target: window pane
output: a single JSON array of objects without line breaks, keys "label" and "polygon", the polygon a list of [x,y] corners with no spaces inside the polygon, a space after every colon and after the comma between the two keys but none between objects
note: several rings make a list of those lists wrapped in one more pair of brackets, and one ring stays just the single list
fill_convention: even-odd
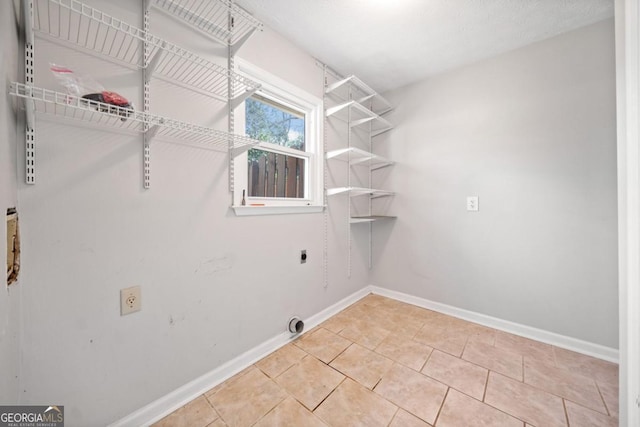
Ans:
[{"label": "window pane", "polygon": [[304,114],[262,97],[255,95],[245,101],[246,123],[246,127],[245,131],[247,135],[255,139],[276,144],[287,147],[305,151],[305,123]]},{"label": "window pane", "polygon": [[249,188],[248,195],[250,197],[305,198],[305,182],[306,159],[271,152],[258,149],[251,149],[248,153],[248,186]]}]

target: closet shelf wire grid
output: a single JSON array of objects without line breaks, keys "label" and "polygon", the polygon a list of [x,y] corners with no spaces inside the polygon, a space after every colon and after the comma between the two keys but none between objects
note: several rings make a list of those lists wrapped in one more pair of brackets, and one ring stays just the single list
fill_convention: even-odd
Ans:
[{"label": "closet shelf wire grid", "polygon": [[[262,30],[263,24],[247,12],[229,0],[151,0],[151,4],[161,10],[181,20],[190,26],[196,28],[220,43],[225,45],[229,44],[233,46],[244,40],[255,30]],[[233,24],[229,27],[229,18]]]},{"label": "closet shelf wire grid", "polygon": [[240,135],[235,135],[209,128],[139,111],[90,100],[58,92],[14,82],[10,86],[10,94],[23,99],[32,101],[36,112],[72,119],[86,121],[112,128],[117,128],[140,133],[144,133],[146,124],[152,136],[178,140],[186,142],[203,144],[222,151],[227,151],[229,140],[233,141],[234,148],[239,149],[257,145],[259,141]]},{"label": "closet shelf wire grid", "polygon": [[[42,35],[107,57],[111,60],[127,66],[147,69],[147,79],[154,73],[159,77],[208,95],[219,100],[227,101],[229,96],[227,83],[231,82],[231,98],[241,97],[258,89],[260,85],[247,78],[178,46],[75,0],[35,0],[33,29]],[[151,48],[146,59],[144,53],[144,42]],[[177,3],[168,1],[159,3]]]}]

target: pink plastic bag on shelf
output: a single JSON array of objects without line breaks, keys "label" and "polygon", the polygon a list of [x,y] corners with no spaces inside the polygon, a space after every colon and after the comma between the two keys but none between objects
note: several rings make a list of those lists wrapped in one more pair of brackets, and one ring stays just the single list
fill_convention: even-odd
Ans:
[{"label": "pink plastic bag on shelf", "polygon": [[116,92],[106,91],[104,87],[90,76],[77,74],[72,70],[64,66],[51,63],[49,67],[59,84],[66,88],[68,94],[81,98],[86,101],[87,105],[94,107],[98,111],[121,116],[121,120],[125,121],[134,111],[133,106],[126,98]]}]

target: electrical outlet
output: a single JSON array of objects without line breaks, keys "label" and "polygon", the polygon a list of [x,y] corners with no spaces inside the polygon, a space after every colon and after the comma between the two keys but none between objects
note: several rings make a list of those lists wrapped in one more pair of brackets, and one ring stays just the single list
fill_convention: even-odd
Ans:
[{"label": "electrical outlet", "polygon": [[479,211],[479,200],[478,196],[468,196],[467,199],[467,211]]},{"label": "electrical outlet", "polygon": [[121,316],[133,313],[141,310],[141,290],[140,286],[135,286],[125,289],[121,289],[120,294],[120,300]]}]

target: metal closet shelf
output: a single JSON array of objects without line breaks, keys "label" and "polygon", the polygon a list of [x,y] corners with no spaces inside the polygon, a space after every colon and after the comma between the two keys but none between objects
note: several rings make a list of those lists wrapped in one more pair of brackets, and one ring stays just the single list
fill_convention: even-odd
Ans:
[{"label": "metal closet shelf", "polygon": [[[329,171],[327,165],[330,160],[340,160],[348,165],[345,176],[339,180],[346,185],[342,187],[325,187],[327,199],[341,194],[348,195],[347,206],[347,254],[348,274],[351,274],[352,225],[357,224],[369,224],[369,268],[373,265],[372,245],[373,231],[372,223],[396,218],[379,213],[386,208],[388,198],[396,194],[392,191],[366,187],[380,186],[381,181],[374,179],[373,172],[390,166],[395,163],[387,158],[373,153],[374,137],[392,129],[394,125],[381,115],[393,110],[391,104],[383,97],[356,76],[341,77],[325,67],[325,84],[324,91],[326,132],[328,131],[337,138],[338,145],[326,152],[325,173]],[[331,123],[335,119],[344,121],[346,129],[337,123]]]},{"label": "metal closet shelf", "polygon": [[[43,36],[64,42],[66,44],[105,56],[112,61],[146,70],[146,79],[150,80],[154,76],[191,89],[209,96],[227,102],[230,95],[232,102],[239,103],[258,89],[260,85],[219,65],[178,46],[75,0],[35,0],[34,5],[33,29]],[[144,46],[147,42],[148,52],[145,59]],[[167,1],[154,3],[177,3]]]},{"label": "metal closet shelf", "polygon": [[350,222],[351,224],[360,223],[368,223],[376,221],[394,219],[398,218],[395,216],[373,215],[370,216],[354,216],[350,218]]},{"label": "metal closet shelf", "polygon": [[385,132],[393,128],[392,124],[382,117],[355,100],[351,100],[331,107],[326,110],[326,117],[335,117],[341,120],[348,122],[351,129],[371,123],[371,128],[366,129],[372,136],[376,136]]},{"label": "metal closet shelf", "polygon": [[338,93],[343,89],[350,89],[357,92],[356,96],[350,95],[354,98],[361,104],[371,104],[370,110],[379,115],[383,115],[393,109],[391,103],[374,90],[360,79],[354,75],[351,75],[328,86],[325,90],[326,94]]},{"label": "metal closet shelf", "polygon": [[257,30],[262,30],[263,24],[243,9],[228,0],[149,0],[148,4],[180,20],[189,26],[198,30],[221,44],[230,46],[232,55],[236,53],[240,46]]},{"label": "metal closet shelf", "polygon": [[349,147],[329,151],[326,155],[326,159],[335,159],[344,161],[348,161],[351,166],[358,165],[364,165],[368,166],[373,170],[393,165],[394,162],[386,158],[355,147]]},{"label": "metal closet shelf", "polygon": [[10,86],[10,94],[19,98],[25,99],[27,106],[27,122],[33,121],[33,112],[51,115],[98,124],[111,129],[121,129],[141,133],[146,132],[150,139],[158,137],[205,145],[223,151],[227,151],[232,140],[235,152],[246,150],[260,142],[245,136],[236,135],[213,129],[143,112],[85,99],[58,92],[14,82]]},{"label": "metal closet shelf", "polygon": [[390,191],[375,189],[360,187],[338,187],[336,188],[331,188],[327,189],[327,195],[330,196],[339,194],[348,193],[350,197],[354,197],[366,195],[373,199],[373,198],[393,196],[396,193]]}]

